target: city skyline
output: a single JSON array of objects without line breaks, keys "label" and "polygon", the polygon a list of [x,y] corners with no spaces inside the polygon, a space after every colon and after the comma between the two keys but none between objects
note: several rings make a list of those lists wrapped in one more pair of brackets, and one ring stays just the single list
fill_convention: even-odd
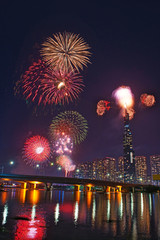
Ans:
[{"label": "city skyline", "polygon": [[[138,8],[136,3],[132,6],[115,3],[106,3],[106,5],[94,5],[92,11],[87,3],[84,10],[81,5],[74,14],[71,6],[70,11],[66,4],[67,12],[60,11],[59,4],[55,3],[56,14],[49,10],[50,6],[45,6],[46,12],[43,11],[43,5],[39,4],[39,12],[35,11],[35,5],[25,6],[6,2],[2,4],[1,15],[3,25],[1,43],[3,47],[2,51],[1,96],[1,110],[2,116],[1,121],[2,129],[0,139],[1,164],[5,164],[5,171],[24,171],[25,164],[22,159],[22,150],[27,137],[38,134],[48,137],[48,128],[54,116],[65,110],[75,110],[82,114],[88,122],[88,135],[84,142],[74,148],[71,158],[76,165],[82,162],[110,156],[116,159],[123,155],[123,118],[120,113],[120,108],[116,105],[111,93],[118,87],[124,85],[130,87],[134,95],[135,103],[135,116],[130,122],[130,127],[133,134],[133,144],[136,156],[145,155],[149,160],[149,156],[159,154],[159,141],[160,131],[158,126],[160,118],[160,93],[159,50],[160,52],[159,39],[160,35],[159,30],[160,19],[158,11],[159,3],[150,9],[149,3],[144,5],[139,3]],[[30,106],[23,100],[14,96],[14,85],[33,60],[37,58],[37,52],[44,39],[54,33],[64,31],[78,33],[84,38],[91,48],[91,63],[82,73],[85,87],[78,100],[69,105],[53,107],[53,114],[47,113],[43,114],[43,109],[39,109],[38,118],[34,113],[35,105]],[[111,109],[102,116],[98,116],[96,112],[96,105],[101,98],[111,102]],[[155,105],[151,108],[144,107],[140,103],[140,96],[144,93],[153,94],[156,99]],[[16,163],[13,169],[7,163],[13,159]],[[26,169],[27,173],[35,171],[27,165]],[[54,169],[46,170],[51,174]],[[30,12],[30,18],[27,17]]]}]

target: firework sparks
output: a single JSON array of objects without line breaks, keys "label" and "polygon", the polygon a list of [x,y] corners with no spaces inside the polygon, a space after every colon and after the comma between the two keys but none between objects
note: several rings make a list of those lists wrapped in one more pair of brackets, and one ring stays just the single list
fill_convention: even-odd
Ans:
[{"label": "firework sparks", "polygon": [[66,111],[59,114],[52,120],[52,124],[50,126],[50,133],[53,139],[57,138],[57,134],[63,134],[70,137],[75,144],[78,143],[79,143],[85,139],[87,135],[87,131],[88,127],[87,121],[85,119],[82,115],[75,111]]},{"label": "firework sparks", "polygon": [[30,66],[28,70],[23,74],[21,79],[20,80],[16,82],[15,90],[15,94],[22,94],[23,96],[26,100],[31,100],[32,102],[36,102],[39,106],[41,103],[45,105],[50,104],[62,104],[69,103],[69,101],[73,101],[73,99],[77,99],[79,94],[82,90],[83,85],[84,87],[83,81],[80,75],[79,74],[72,71],[68,72],[56,71],[54,71],[49,68],[48,69],[40,59],[39,61]]},{"label": "firework sparks", "polygon": [[79,69],[83,69],[83,65],[86,66],[90,62],[89,60],[90,52],[88,51],[90,48],[88,44],[84,41],[82,37],[78,37],[80,35],[67,32],[63,32],[65,33],[61,33],[53,34],[53,38],[49,37],[42,45],[41,54],[43,58],[47,65],[51,66],[54,69],[60,69],[65,72],[72,71],[75,69],[79,72]]},{"label": "firework sparks", "polygon": [[83,85],[83,81],[80,75],[79,74],[72,71],[68,72],[56,71],[47,70],[45,74],[44,73],[44,77],[41,81],[41,92],[42,92],[41,96],[43,96],[43,100],[44,104],[54,104],[52,103],[58,104],[62,104],[69,103],[69,101],[73,101],[73,99],[77,99],[79,94],[82,90]]},{"label": "firework sparks", "polygon": [[123,108],[127,108],[127,109],[133,106],[134,102],[133,99],[133,95],[131,90],[130,87],[126,86],[122,86],[118,88],[113,92],[113,95],[115,98],[118,105]]},{"label": "firework sparks", "polygon": [[73,144],[72,140],[69,136],[62,134],[57,134],[56,139],[53,145],[56,153],[61,155],[65,153],[71,154],[73,149]]},{"label": "firework sparks", "polygon": [[146,94],[142,94],[140,98],[142,104],[148,107],[152,107],[155,103],[155,97],[153,95],[149,95],[145,93]]},{"label": "firework sparks", "polygon": [[126,109],[129,115],[129,118],[132,119],[135,113],[134,108],[133,110],[134,101],[134,97],[132,92],[130,88],[131,87],[126,86],[122,86],[120,87],[115,90],[114,90],[112,94],[115,99],[116,99],[116,103],[122,108],[122,113],[123,117],[125,114],[125,109]]},{"label": "firework sparks", "polygon": [[[129,114],[129,118],[130,120],[133,119],[135,112],[136,111],[132,108],[127,108],[127,113]],[[126,113],[126,109],[124,108],[123,107],[122,112],[123,117],[125,117]]]},{"label": "firework sparks", "polygon": [[24,147],[23,153],[23,157],[26,163],[29,164],[34,167],[43,167],[49,163],[50,150],[50,146],[48,140],[42,136],[36,135],[26,140]]},{"label": "firework sparks", "polygon": [[65,155],[62,155],[58,157],[56,161],[56,163],[64,169],[65,173],[65,176],[66,178],[69,173],[70,172],[75,170],[76,166],[76,165],[73,164],[71,158],[69,156]]},{"label": "firework sparks", "polygon": [[106,109],[108,112],[110,108],[109,104],[111,103],[105,100],[100,100],[97,104],[97,114],[101,116],[105,113]]}]

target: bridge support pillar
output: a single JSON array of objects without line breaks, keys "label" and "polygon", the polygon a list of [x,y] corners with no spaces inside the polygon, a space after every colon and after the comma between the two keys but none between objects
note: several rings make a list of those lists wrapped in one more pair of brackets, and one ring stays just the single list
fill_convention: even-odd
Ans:
[{"label": "bridge support pillar", "polygon": [[23,182],[25,183],[21,183],[21,189],[26,189],[27,187],[27,182]]},{"label": "bridge support pillar", "polygon": [[80,185],[75,185],[74,187],[74,191],[79,191],[80,189]]},{"label": "bridge support pillar", "polygon": [[117,192],[121,192],[122,186],[117,186]]},{"label": "bridge support pillar", "polygon": [[132,191],[134,194],[135,190],[135,187],[132,187]]},{"label": "bridge support pillar", "polygon": [[46,183],[45,185],[45,189],[48,191],[50,191],[52,188],[52,184],[50,183]]},{"label": "bridge support pillar", "polygon": [[112,187],[112,192],[116,193],[115,192],[115,187]]},{"label": "bridge support pillar", "polygon": [[36,183],[29,183],[29,189],[36,189]]},{"label": "bridge support pillar", "polygon": [[110,188],[112,187],[108,186],[106,188],[106,192],[110,192]]},{"label": "bridge support pillar", "polygon": [[84,188],[85,193],[86,192],[90,192],[92,187],[92,185],[85,185]]}]

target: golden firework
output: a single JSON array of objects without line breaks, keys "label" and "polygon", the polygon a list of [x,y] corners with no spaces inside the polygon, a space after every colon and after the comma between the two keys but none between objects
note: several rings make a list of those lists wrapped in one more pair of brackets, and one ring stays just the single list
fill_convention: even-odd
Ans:
[{"label": "golden firework", "polygon": [[55,69],[55,68],[62,71],[73,71],[75,68],[79,73],[79,69],[83,70],[83,66],[87,66],[87,63],[90,63],[89,58],[91,54],[88,50],[90,49],[89,45],[84,41],[82,37],[79,37],[79,34],[75,34],[67,32],[63,32],[65,33],[61,33],[53,34],[53,37],[50,37],[42,44],[41,55],[46,63],[46,64]]}]

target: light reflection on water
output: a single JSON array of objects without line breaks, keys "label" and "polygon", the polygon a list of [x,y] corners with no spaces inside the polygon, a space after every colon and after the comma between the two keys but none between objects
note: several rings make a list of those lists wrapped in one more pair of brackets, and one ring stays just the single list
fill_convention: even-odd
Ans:
[{"label": "light reflection on water", "polygon": [[75,240],[84,239],[122,239],[160,239],[160,198],[159,193],[106,193],[106,194],[91,192],[86,192],[74,191],[76,192],[56,190],[51,191],[39,190],[11,189],[6,192],[0,192],[0,220],[1,224],[0,231],[0,239],[34,239],[38,240],[43,239],[69,239],[73,234]]}]

